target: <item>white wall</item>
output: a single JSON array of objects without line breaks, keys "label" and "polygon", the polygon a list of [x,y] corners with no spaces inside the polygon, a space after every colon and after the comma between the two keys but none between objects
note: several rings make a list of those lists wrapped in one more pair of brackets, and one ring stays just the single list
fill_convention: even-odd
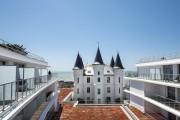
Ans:
[{"label": "white wall", "polygon": [[[105,100],[104,87],[104,81],[105,83],[104,78],[104,65],[93,65],[94,73],[93,79],[94,81],[94,99],[96,103],[98,103],[98,99],[102,99],[100,100],[103,101]],[[101,89],[101,93],[99,96],[98,92],[98,89]],[[98,76],[101,80],[101,82],[98,82]],[[98,72],[100,72],[100,75],[98,75]]]},{"label": "white wall", "polygon": [[[78,98],[82,98],[83,100],[84,96],[84,83],[83,74],[83,70],[79,69],[80,70],[74,70],[74,99],[77,100]],[[79,88],[79,94],[77,94],[77,88]],[[79,77],[79,83],[77,82],[78,80]]]},{"label": "white wall", "polygon": [[[139,93],[137,94],[144,96],[144,83],[142,82],[135,81],[131,81],[130,84],[130,91],[131,91],[135,93]],[[143,112],[145,112],[144,107],[144,100],[135,96],[131,94],[130,95],[130,104],[137,108],[138,109]]]},{"label": "white wall", "polygon": [[145,112],[144,105],[144,100],[131,94],[130,95],[130,104],[139,110],[144,113]]},{"label": "white wall", "polygon": [[[115,99],[120,98],[124,97],[123,96],[123,74],[124,76],[123,70],[118,68],[119,69],[115,68],[114,69],[114,80],[115,94]],[[119,81],[119,77],[120,79],[120,84]],[[120,94],[119,91],[119,87],[120,89]]]}]

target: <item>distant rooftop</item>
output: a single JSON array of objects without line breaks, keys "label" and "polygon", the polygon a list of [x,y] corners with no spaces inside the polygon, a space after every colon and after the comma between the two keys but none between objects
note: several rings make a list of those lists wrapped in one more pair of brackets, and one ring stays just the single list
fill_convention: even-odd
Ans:
[{"label": "distant rooftop", "polygon": [[0,39],[0,47],[2,47],[16,53],[23,55],[32,59],[38,60],[39,61],[46,62],[44,58],[40,56],[30,52],[26,50],[26,47],[25,49],[23,45],[15,44],[10,43],[2,39]]},{"label": "distant rooftop", "polygon": [[151,62],[155,62],[167,60],[175,59],[179,59],[180,58],[180,54],[178,53],[174,53],[176,54],[171,54],[164,56],[151,57],[145,58],[141,58],[139,62],[136,64],[146,63]]}]

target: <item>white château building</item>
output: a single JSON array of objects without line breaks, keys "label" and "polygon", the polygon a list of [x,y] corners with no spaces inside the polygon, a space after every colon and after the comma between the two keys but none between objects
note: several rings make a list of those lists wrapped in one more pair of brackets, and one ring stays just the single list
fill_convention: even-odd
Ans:
[{"label": "white ch\u00e2teau building", "polygon": [[80,102],[91,103],[100,104],[118,102],[123,99],[123,72],[124,68],[121,61],[119,54],[118,52],[115,63],[113,57],[112,58],[110,65],[108,65],[104,64],[100,51],[98,46],[98,48],[97,53],[93,64],[84,66],[81,56],[78,53],[76,61],[73,69],[74,75],[74,99],[79,101]]}]

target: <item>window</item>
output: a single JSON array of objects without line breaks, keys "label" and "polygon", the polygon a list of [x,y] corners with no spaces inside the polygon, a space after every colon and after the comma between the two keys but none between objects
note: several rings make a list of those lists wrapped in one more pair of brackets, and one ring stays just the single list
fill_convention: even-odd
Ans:
[{"label": "window", "polygon": [[102,94],[101,93],[101,89],[98,89],[98,95]]},{"label": "window", "polygon": [[111,97],[106,97],[106,103],[110,103],[111,101]]},{"label": "window", "polygon": [[90,103],[90,97],[87,97],[87,103]]},{"label": "window", "polygon": [[110,77],[107,77],[107,83],[110,83]]},{"label": "window", "polygon": [[119,76],[119,82],[120,84],[120,80],[121,80]]},{"label": "window", "polygon": [[79,94],[79,88],[77,88],[77,94]]},{"label": "window", "polygon": [[107,93],[110,93],[111,91],[110,87],[107,87]]},{"label": "window", "polygon": [[91,73],[91,71],[88,71],[88,73]]},{"label": "window", "polygon": [[119,89],[119,94],[120,92],[120,87]]},{"label": "window", "polygon": [[101,102],[101,99],[98,99],[98,104],[102,103]]},{"label": "window", "polygon": [[101,82],[101,80],[99,76],[98,78],[98,82]]},{"label": "window", "polygon": [[110,73],[109,69],[107,72],[108,73]]},{"label": "window", "polygon": [[100,75],[100,71],[98,71],[98,75]]},{"label": "window", "polygon": [[87,83],[90,83],[90,77],[87,77]]},{"label": "window", "polygon": [[90,87],[87,87],[87,93],[90,93]]},{"label": "window", "polygon": [[79,83],[79,76],[77,79],[77,83]]}]

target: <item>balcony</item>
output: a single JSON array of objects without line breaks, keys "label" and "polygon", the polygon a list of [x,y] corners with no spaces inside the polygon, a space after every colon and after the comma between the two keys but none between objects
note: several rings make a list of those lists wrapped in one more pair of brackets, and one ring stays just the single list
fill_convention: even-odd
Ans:
[{"label": "balcony", "polygon": [[132,81],[136,81],[148,83],[160,85],[167,86],[171,87],[180,88],[180,74],[138,74],[137,76],[133,77],[129,76],[131,77],[128,76],[124,78],[124,79]]},{"label": "balcony", "polygon": [[28,79],[23,79],[25,80],[20,79],[13,82],[8,83],[4,84],[0,84],[0,118],[4,118],[7,114],[18,106],[23,102],[36,93],[42,88],[45,87],[50,84],[54,82],[52,81],[55,81],[55,79],[54,75],[47,76],[46,74],[46,76],[42,76]]},{"label": "balcony", "polygon": [[160,81],[171,83],[180,83],[180,74],[138,74],[138,77],[137,78],[149,80]]},{"label": "balcony", "polygon": [[128,93],[137,97],[146,101],[147,102],[148,102],[162,109],[175,115],[179,117],[180,117],[180,102],[174,100],[158,95],[149,95],[147,96],[141,95],[135,92],[127,90],[124,90],[124,92]]},{"label": "balcony", "polygon": [[179,111],[180,111],[180,102],[167,98],[159,95],[152,95],[154,96],[149,96],[149,98],[150,98],[161,103],[170,107]]}]

